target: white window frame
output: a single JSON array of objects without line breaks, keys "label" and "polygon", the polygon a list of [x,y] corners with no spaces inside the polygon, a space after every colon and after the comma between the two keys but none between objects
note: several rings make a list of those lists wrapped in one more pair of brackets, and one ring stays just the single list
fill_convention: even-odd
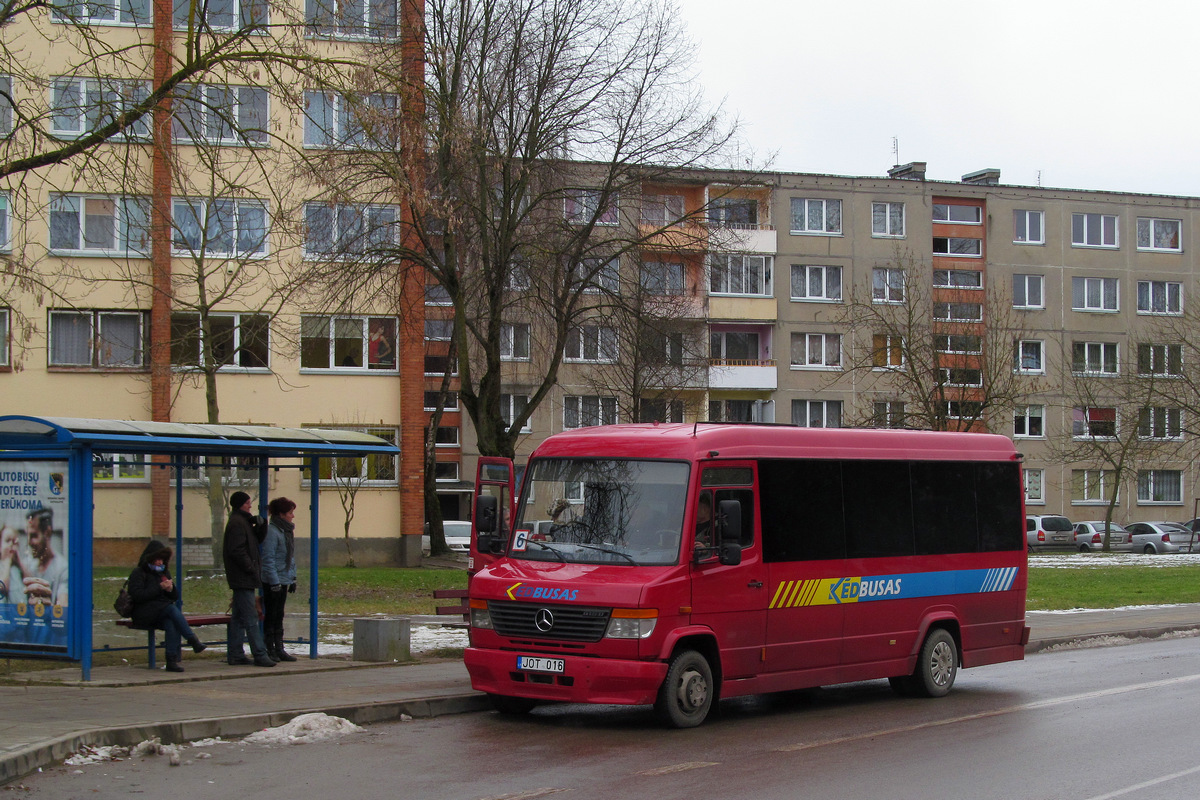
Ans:
[{"label": "white window frame", "polygon": [[1146,280],[1137,282],[1137,315],[1179,316],[1183,314],[1183,284],[1176,281]]},{"label": "white window frame", "polygon": [[[983,407],[981,401],[965,400],[950,400],[945,403],[946,417],[952,419],[958,419],[977,420],[982,418]],[[963,413],[968,411],[972,413]]]},{"label": "white window frame", "polygon": [[954,354],[980,355],[983,351],[983,336],[976,334],[943,334],[939,333],[933,335],[934,343],[934,350],[939,353]]},{"label": "white window frame", "polygon": [[[1071,485],[1071,505],[1106,505],[1109,501],[1109,493],[1108,484],[1113,484],[1111,493],[1118,494],[1116,504],[1120,502],[1118,488],[1115,484],[1114,470],[1096,469],[1083,469],[1081,470],[1072,470]],[[1081,491],[1081,495],[1077,499],[1076,492],[1077,486]]]},{"label": "white window frame", "polygon": [[[193,198],[179,197],[172,200],[172,254],[179,256],[214,258],[264,258],[269,255],[269,216],[267,206],[259,201],[224,198]],[[233,247],[221,249],[220,242],[227,237]]]},{"label": "white window frame", "polygon": [[566,190],[563,198],[564,210],[564,218],[568,223],[576,225],[591,224],[598,226],[614,226],[620,224],[616,194],[610,195],[608,203],[602,210],[599,206],[603,191],[597,189],[573,188]]},{"label": "white window frame", "polygon": [[1081,276],[1074,276],[1072,280],[1072,310],[1091,313],[1115,313],[1120,311],[1120,294],[1119,279]]},{"label": "white window frame", "polygon": [[1045,505],[1045,470],[1041,468],[1024,468],[1023,475],[1025,501],[1027,505]]},{"label": "white window frame", "polygon": [[[982,258],[982,238],[933,236],[932,254],[936,256],[958,258]],[[939,242],[945,242],[944,249],[939,249]]]},{"label": "white window frame", "polygon": [[[1013,274],[1013,308],[1023,310],[1040,310],[1045,308],[1045,280],[1043,275],[1035,274]],[[1029,299],[1036,293],[1036,301]]]},{"label": "white window frame", "polygon": [[1072,247],[1080,247],[1110,249],[1119,249],[1119,216],[1099,213],[1076,212],[1072,214]]},{"label": "white window frame", "polygon": [[1046,438],[1045,419],[1045,405],[1032,404],[1034,405],[1019,405],[1014,407],[1014,419],[1013,434],[1014,438],[1042,439]]},{"label": "white window frame", "polygon": [[[792,197],[791,202],[791,213],[790,234],[795,235],[809,235],[842,236],[842,201],[838,199],[812,198],[802,198]],[[810,221],[810,215],[821,218],[819,223],[814,219]],[[796,214],[799,208],[800,214]]]},{"label": "white window frame", "polygon": [[686,203],[683,195],[671,194],[652,194],[641,197],[639,219],[642,224],[663,227],[681,224],[685,216]]},{"label": "white window frame", "polygon": [[[1115,440],[1120,430],[1120,419],[1119,410],[1115,407],[1087,406],[1072,408],[1072,438],[1078,440]],[[1096,433],[1093,426],[1106,426],[1112,424],[1112,433]],[[1106,418],[1112,416],[1111,420]]]},{"label": "white window frame", "polygon": [[936,223],[944,223],[960,225],[982,225],[982,207],[976,205],[947,203],[935,203],[932,208],[932,220]]},{"label": "white window frame", "polygon": [[933,288],[942,288],[972,290],[983,290],[983,272],[978,270],[944,269],[934,269]]},{"label": "white window frame", "polygon": [[147,484],[150,480],[150,467],[147,455],[122,453],[94,453],[92,459],[92,480],[99,485],[132,484]]},{"label": "white window frame", "polygon": [[[435,431],[434,440],[435,448],[457,448],[461,447],[461,430],[459,426],[455,425],[439,425],[436,433]],[[453,437],[452,441],[443,441],[441,438],[441,431],[453,431]]]},{"label": "white window frame", "polygon": [[[1183,474],[1182,470],[1157,469],[1139,470],[1137,476],[1137,505],[1183,505]],[[1158,499],[1172,494],[1175,499]]]},{"label": "white window frame", "polygon": [[[101,79],[87,78],[55,77],[51,86],[51,131],[61,138],[80,138],[108,124],[121,113],[147,99],[152,91],[150,81],[109,78]],[[148,111],[120,132],[110,137],[107,141],[147,141],[150,137],[151,115]]]},{"label": "white window frame", "polygon": [[564,361],[572,363],[616,363],[618,356],[618,338],[616,328],[602,325],[579,325],[569,331],[564,348]]},{"label": "white window frame", "polygon": [[[519,414],[523,413],[529,402],[530,396],[526,394],[506,393],[500,394],[500,415],[506,426],[511,427],[512,422]],[[520,430],[521,433],[532,433],[531,422],[533,417],[529,417]]]},{"label": "white window frame", "polygon": [[620,286],[620,266],[618,257],[601,259],[597,258],[584,259],[576,265],[575,273],[577,281],[584,283],[583,292],[587,294],[598,294],[603,293],[618,294]]},{"label": "white window frame", "polygon": [[[451,390],[447,392],[446,403],[440,410],[451,412],[459,410],[459,392]],[[423,397],[423,411],[438,411],[438,408],[431,406],[426,400],[436,397],[441,393],[437,390],[425,390]]]},{"label": "white window frame", "polygon": [[1045,211],[1017,209],[1014,213],[1014,244],[1031,245],[1045,245]]},{"label": "white window frame", "polygon": [[934,302],[933,307],[933,319],[940,321],[978,323],[983,321],[983,303],[947,302]]},{"label": "white window frame", "polygon": [[11,310],[7,307],[0,307],[0,367],[6,368],[11,366],[10,344],[11,340]]},{"label": "white window frame", "polygon": [[[399,329],[399,319],[393,316],[381,315],[341,315],[303,314],[301,318],[301,373],[327,374],[341,372],[396,374],[398,370],[397,334]],[[371,364],[371,339],[376,330],[384,337],[390,337],[391,354],[389,359],[376,364]],[[326,348],[325,366],[304,365],[303,360],[307,358],[306,348],[318,348],[323,341]],[[343,363],[348,355],[358,362],[352,365]],[[350,346],[351,341],[357,341],[359,346],[357,350]],[[306,346],[305,340],[311,340],[315,343]]]},{"label": "white window frame", "polygon": [[[1182,252],[1182,221],[1178,219],[1148,218],[1139,217],[1136,222],[1137,226],[1137,250],[1151,252]],[[1173,239],[1175,244],[1160,245],[1156,243],[1164,234]],[[1171,233],[1173,228],[1173,237]]]},{"label": "white window frame", "polygon": [[460,463],[457,461],[434,461],[435,483],[450,483],[460,481]]},{"label": "white window frame", "polygon": [[306,90],[304,94],[303,121],[303,147],[310,149],[372,150],[389,150],[396,147],[395,132],[385,125],[384,138],[374,137],[364,129],[359,118],[358,108],[367,111],[367,118],[377,113],[396,120],[400,107],[399,95],[376,93],[354,96],[336,92]]},{"label": "white window frame", "polygon": [[938,371],[940,381],[943,386],[969,388],[977,388],[983,386],[983,373],[981,369],[973,367],[939,367]]},{"label": "white window frame", "polygon": [[1170,344],[1138,343],[1138,374],[1142,376],[1167,377],[1180,377],[1183,373],[1182,361],[1183,357],[1183,344]]},{"label": "white window frame", "polygon": [[[567,430],[598,425],[616,424],[618,420],[617,397],[610,396],[589,395],[585,396],[575,395],[564,396],[563,413],[563,429]],[[588,406],[594,405],[591,401],[595,401],[594,413]]]},{"label": "white window frame", "polygon": [[[308,36],[335,39],[360,40],[364,39],[395,40],[400,36],[400,2],[390,2],[390,18],[387,14],[389,4],[375,1],[364,3],[359,0],[352,2],[332,0],[322,3],[317,0],[307,0],[305,4],[306,31]],[[376,19],[381,8],[384,14],[383,19]],[[355,12],[353,16],[347,13],[348,8]]]},{"label": "white window frame", "polygon": [[80,25],[147,26],[153,24],[152,0],[70,0],[51,0],[51,18],[53,22]]},{"label": "white window frame", "polygon": [[905,402],[901,400],[884,400],[873,402],[872,411],[872,423],[873,427],[892,428],[902,428],[907,426],[907,415]]},{"label": "white window frame", "polygon": [[872,303],[899,304],[904,302],[906,294],[906,271],[900,268],[876,267],[872,271]]},{"label": "white window frame", "polygon": [[210,31],[225,32],[241,32],[253,30],[258,33],[264,33],[269,21],[269,10],[267,0],[229,0],[227,4],[214,3],[198,5],[199,10],[207,12],[203,18],[188,20],[193,5],[187,0],[174,0],[173,25],[176,30],[186,30],[190,22],[197,27]]},{"label": "white window frame", "polygon": [[872,369],[877,370],[895,370],[904,367],[906,358],[904,336],[896,334],[872,334]]},{"label": "white window frame", "polygon": [[0,191],[0,252],[11,252],[11,209],[10,196],[7,191]]},{"label": "white window frame", "polygon": [[[149,316],[147,312],[134,310],[74,309],[51,309],[48,314],[49,326],[47,356],[47,367],[53,369],[74,369],[104,371],[142,371],[149,366],[148,346]],[[59,344],[68,324],[73,328],[76,323],[85,323],[87,328],[86,360],[65,360]],[[106,321],[115,325],[119,322],[125,326],[132,322],[136,325],[136,342],[131,344],[123,341],[111,342],[105,331]],[[114,360],[108,355],[111,344],[117,344],[123,353],[129,351],[131,359]]]},{"label": "white window frame", "polygon": [[[685,402],[680,399],[671,399],[661,397],[640,399],[638,409],[638,421],[643,422],[683,423],[685,419]],[[653,413],[647,413],[652,410],[656,411],[661,410],[663,414]]]},{"label": "white window frame", "polygon": [[792,332],[791,337],[791,361],[790,368],[794,370],[842,370],[842,334],[832,333]]},{"label": "white window frame", "polygon": [[802,427],[817,428],[838,428],[843,427],[843,401],[792,399],[792,424]]},{"label": "white window frame", "polygon": [[1074,341],[1072,349],[1072,372],[1079,375],[1112,376],[1119,374],[1120,366],[1118,343],[1109,342],[1096,342]]},{"label": "white window frame", "polygon": [[836,303],[842,301],[842,275],[843,271],[841,266],[831,266],[791,264],[791,301]]},{"label": "white window frame", "polygon": [[[261,312],[221,312],[208,314],[210,326],[218,322],[228,322],[233,335],[228,342],[229,360],[217,366],[220,372],[244,372],[248,373],[269,371],[271,360],[271,321],[269,315]],[[199,369],[204,336],[199,313],[180,310],[172,313],[172,369],[177,372],[192,372]],[[265,341],[251,343],[254,347],[242,348],[243,330],[257,331],[261,323],[265,323]],[[261,357],[262,364],[249,366],[237,363],[246,353]],[[184,360],[179,351],[185,344],[194,344],[197,350]],[[177,333],[177,328],[185,319],[188,323],[188,340]],[[190,325],[195,322],[194,332]],[[255,352],[260,347],[262,352]]]},{"label": "white window frame", "polygon": [[906,212],[906,203],[877,201],[872,203],[872,237],[877,238],[905,238],[906,224],[905,216]]},{"label": "white window frame", "polygon": [[[396,242],[400,213],[399,207],[390,205],[334,204],[312,202],[305,204],[304,258],[309,259],[350,259],[368,254],[375,247],[389,248]],[[324,229],[318,217],[329,214],[328,230]]]},{"label": "white window frame", "polygon": [[[149,257],[149,216],[150,206],[148,198],[101,195],[66,194],[50,194],[50,253],[57,255],[88,256],[118,256],[144,258]],[[115,247],[89,246],[88,235],[98,232],[101,221],[106,218],[111,221],[107,224],[109,239]],[[64,247],[62,237],[69,233],[74,234],[75,247]],[[110,203],[112,207],[111,215],[99,213]],[[70,230],[63,227],[68,220],[72,220]]]},{"label": "white window frame", "polygon": [[1041,340],[1024,339],[1014,341],[1014,372],[1023,375],[1041,375],[1046,374],[1046,353],[1045,342]]},{"label": "white window frame", "polygon": [[[363,457],[351,456],[339,456],[321,459],[319,489],[338,489],[338,481],[332,477],[332,469],[343,470],[358,462],[357,476],[344,476],[343,483],[348,479],[352,485],[367,488],[379,487],[383,488],[399,486],[399,454],[372,454]],[[304,427],[317,427],[359,432],[376,436],[394,445],[398,444],[400,440],[399,428],[385,425],[369,426],[351,426],[322,424],[314,426],[305,425]],[[380,471],[390,471],[391,477],[378,478],[362,477],[364,475],[379,474]],[[301,485],[306,487],[311,485],[309,477],[302,477]]]},{"label": "white window frame", "polygon": [[439,283],[427,284],[425,288],[425,305],[428,307],[449,307],[454,305],[447,289]]},{"label": "white window frame", "polygon": [[449,317],[427,317],[424,321],[424,341],[449,341],[453,338],[454,324],[454,319]]},{"label": "white window frame", "polygon": [[502,361],[531,361],[531,325],[527,323],[502,323],[500,337],[500,357]]},{"label": "white window frame", "polygon": [[687,291],[686,269],[682,262],[674,261],[646,261],[641,264],[640,275],[640,285],[648,293],[655,296],[684,296]]},{"label": "white window frame", "polygon": [[1143,440],[1166,441],[1179,441],[1183,439],[1183,409],[1176,407],[1153,406],[1140,408],[1138,426],[1138,438]]},{"label": "white window frame", "polygon": [[[761,360],[763,351],[763,334],[758,331],[736,330],[712,330],[709,335],[710,349],[710,363],[717,365],[725,364],[730,361],[739,362],[747,360],[752,360],[756,363]],[[729,356],[728,338],[732,336],[739,336],[754,337],[754,352],[751,359],[737,359]]]},{"label": "white window frame", "polygon": [[196,142],[240,146],[263,146],[269,143],[270,98],[265,87],[199,83],[183,85],[177,90],[173,108],[172,133],[175,141],[183,143]]},{"label": "white window frame", "polygon": [[722,295],[768,297],[773,295],[773,256],[758,254],[711,254],[708,259],[710,274],[709,286],[711,295]]}]

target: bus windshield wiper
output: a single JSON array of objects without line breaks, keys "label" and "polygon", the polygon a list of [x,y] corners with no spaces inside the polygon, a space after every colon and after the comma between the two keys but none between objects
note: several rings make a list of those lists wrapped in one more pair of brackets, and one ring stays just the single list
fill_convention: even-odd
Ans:
[{"label": "bus windshield wiper", "polygon": [[553,553],[561,563],[566,563],[566,559],[562,552],[543,541],[530,539],[527,543],[536,545]]},{"label": "bus windshield wiper", "polygon": [[583,543],[576,543],[576,546],[590,549],[622,557],[629,561],[632,564],[636,566],[639,562],[627,553],[610,547]]}]

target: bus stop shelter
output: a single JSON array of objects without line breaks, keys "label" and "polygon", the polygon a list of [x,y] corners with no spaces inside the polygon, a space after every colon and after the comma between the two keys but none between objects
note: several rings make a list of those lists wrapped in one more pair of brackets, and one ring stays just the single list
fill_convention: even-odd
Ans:
[{"label": "bus stop shelter", "polygon": [[[183,554],[183,468],[195,465],[195,455],[213,458],[254,457],[259,465],[259,503],[264,515],[271,461],[300,459],[300,468],[309,470],[310,518],[310,658],[317,658],[320,459],[399,454],[399,448],[377,437],[353,430],[113,420],[0,415],[0,526],[0,537],[0,564],[4,558],[4,547],[18,535],[11,527],[14,519],[55,518],[54,540],[60,545],[55,558],[66,557],[65,603],[49,597],[0,596],[0,655],[54,658],[81,662],[83,680],[89,680],[93,653],[93,463],[118,455],[148,458],[159,455],[152,468],[173,469],[176,498],[175,552]],[[175,559],[176,584],[183,586],[182,556]],[[0,576],[7,594],[14,573]]]}]

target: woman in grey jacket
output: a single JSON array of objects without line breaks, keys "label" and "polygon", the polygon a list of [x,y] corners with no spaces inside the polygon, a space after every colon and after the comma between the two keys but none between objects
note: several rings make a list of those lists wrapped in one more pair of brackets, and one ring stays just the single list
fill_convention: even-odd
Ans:
[{"label": "woman in grey jacket", "polygon": [[261,549],[261,576],[264,611],[263,629],[268,655],[276,661],[296,661],[295,657],[287,653],[284,648],[284,613],[287,594],[294,593],[296,589],[296,578],[294,536],[294,517],[297,504],[286,497],[272,499],[269,505],[269,521]]}]

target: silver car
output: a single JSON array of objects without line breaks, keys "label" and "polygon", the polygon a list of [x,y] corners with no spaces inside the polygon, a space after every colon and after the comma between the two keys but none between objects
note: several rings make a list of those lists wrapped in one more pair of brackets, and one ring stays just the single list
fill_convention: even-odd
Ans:
[{"label": "silver car", "polygon": [[[1104,543],[1105,524],[1103,520],[1079,522],[1075,525],[1074,534],[1075,545],[1079,552],[1102,551]],[[1134,548],[1131,532],[1116,522],[1110,523],[1109,532],[1109,552],[1132,552]]]},{"label": "silver car", "polygon": [[1069,519],[1060,515],[1032,515],[1027,517],[1026,523],[1027,531],[1027,547],[1030,552],[1048,548],[1074,548],[1073,527]]},{"label": "silver car", "polygon": [[1200,542],[1197,535],[1183,525],[1176,522],[1154,521],[1132,523],[1127,526],[1133,535],[1134,551],[1149,554],[1183,553],[1200,552]]},{"label": "silver car", "polygon": [[[443,520],[443,528],[446,544],[453,553],[469,553],[471,538],[471,521]],[[422,535],[422,548],[424,553],[428,553],[431,547],[429,533]]]}]

